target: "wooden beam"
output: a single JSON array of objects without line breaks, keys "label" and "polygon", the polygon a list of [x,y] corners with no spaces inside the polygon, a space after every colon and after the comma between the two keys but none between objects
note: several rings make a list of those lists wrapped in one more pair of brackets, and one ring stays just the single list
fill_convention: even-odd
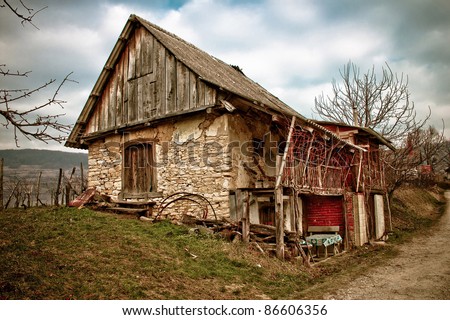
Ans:
[{"label": "wooden beam", "polygon": [[292,118],[284,152],[282,158],[277,154],[276,162],[276,166],[277,178],[275,186],[275,215],[276,237],[276,255],[279,260],[284,260],[284,221],[283,198],[283,187],[281,181],[289,147],[292,134],[295,125],[296,117],[292,115]]},{"label": "wooden beam", "polygon": [[[284,260],[284,223],[283,200],[283,187],[280,182],[275,189],[275,223],[276,231],[275,229],[276,245],[276,255],[279,260]],[[281,167],[282,157],[277,154],[276,162],[277,168],[277,172],[281,172]]]},{"label": "wooden beam", "polygon": [[243,216],[242,219],[242,231],[243,241],[245,242],[249,242],[250,236],[250,225],[249,204],[249,192],[247,191],[242,191],[241,195],[242,197],[243,202],[242,211]]},{"label": "wooden beam", "polygon": [[292,134],[295,125],[296,117],[292,115],[292,118],[288,135],[286,142],[285,148],[281,162],[280,166],[277,172],[277,178],[275,186],[276,190],[281,183],[281,180],[286,160]]},{"label": "wooden beam", "polygon": [[361,175],[362,168],[363,154],[360,150],[360,159],[359,163],[358,172],[357,183],[356,192],[359,192],[359,188]]}]

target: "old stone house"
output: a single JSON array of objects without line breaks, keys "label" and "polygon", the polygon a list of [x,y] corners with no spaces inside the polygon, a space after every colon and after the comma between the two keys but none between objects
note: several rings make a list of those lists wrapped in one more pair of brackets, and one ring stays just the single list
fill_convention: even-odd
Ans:
[{"label": "old stone house", "polygon": [[[246,224],[264,224],[275,224],[274,190],[278,176],[281,185],[284,229],[292,232],[305,233],[308,225],[339,225],[342,236],[354,245],[364,243],[370,237],[377,238],[385,232],[380,225],[375,235],[367,232],[363,198],[368,185],[358,174],[362,169],[362,155],[369,154],[367,146],[376,147],[387,142],[373,132],[352,127],[346,134],[359,138],[358,142],[343,133],[350,127],[326,125],[307,119],[243,74],[239,67],[226,64],[182,39],[139,17],[131,15],[117,41],[66,143],[67,147],[87,149],[89,153],[89,186],[118,200],[154,201],[158,204],[168,196],[182,192],[200,195],[208,200],[217,218],[225,218]],[[170,214],[198,214],[199,203],[185,198]],[[377,220],[384,220],[383,209],[378,209]],[[372,202],[378,208],[382,201],[376,196]]]}]

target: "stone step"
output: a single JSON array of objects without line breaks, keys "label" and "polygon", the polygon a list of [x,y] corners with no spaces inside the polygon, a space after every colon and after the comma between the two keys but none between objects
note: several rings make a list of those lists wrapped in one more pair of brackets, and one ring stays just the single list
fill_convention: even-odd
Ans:
[{"label": "stone step", "polygon": [[152,207],[157,203],[154,201],[131,201],[117,200],[112,202],[120,207],[134,207],[147,208]]},{"label": "stone step", "polygon": [[105,209],[112,211],[113,211],[117,213],[132,214],[142,214],[146,215],[148,213],[148,209],[146,208],[132,208],[114,207],[110,207]]}]

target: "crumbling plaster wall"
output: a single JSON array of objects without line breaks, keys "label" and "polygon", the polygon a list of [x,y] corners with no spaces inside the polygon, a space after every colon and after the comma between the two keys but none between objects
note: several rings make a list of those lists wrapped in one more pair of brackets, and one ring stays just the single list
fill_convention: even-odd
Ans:
[{"label": "crumbling plaster wall", "polygon": [[[274,183],[270,178],[275,176],[275,162],[277,146],[279,139],[278,135],[271,132],[270,121],[259,119],[254,119],[253,117],[240,114],[229,114],[231,159],[233,164],[231,189],[269,187],[273,187]],[[263,155],[254,154],[253,143],[254,138],[261,140],[264,146]]]},{"label": "crumbling plaster wall", "polygon": [[[255,157],[253,151],[253,138],[275,142],[279,138],[270,131],[270,121],[256,121],[250,117],[237,113],[217,114],[207,112],[161,123],[154,126],[110,135],[92,142],[89,147],[89,187],[94,187],[100,192],[111,196],[115,199],[119,198],[122,188],[122,169],[123,145],[128,142],[139,141],[153,142],[155,156],[154,163],[157,179],[156,191],[162,193],[162,199],[177,192],[187,192],[201,195],[210,201],[218,217],[230,217],[229,191],[241,188],[269,187],[272,182],[266,178],[275,174],[268,158],[273,158],[276,151],[276,143],[272,146],[267,143],[263,157]],[[177,208],[168,210],[170,214],[183,213],[201,214],[195,212],[195,205],[191,202],[179,203]]]},{"label": "crumbling plaster wall", "polygon": [[[229,190],[232,185],[232,169],[228,118],[228,114],[220,115],[205,113],[174,121],[162,123],[155,126],[137,130],[133,130],[120,134],[114,134],[92,142],[89,147],[89,187],[95,188],[100,192],[118,198],[122,189],[122,155],[124,143],[135,141],[146,141],[153,142],[155,152],[154,167],[157,173],[157,192],[163,193],[163,198],[177,192],[187,192],[200,194],[210,201],[218,217],[229,217]],[[182,213],[192,211],[193,203],[192,202],[177,210]]]}]

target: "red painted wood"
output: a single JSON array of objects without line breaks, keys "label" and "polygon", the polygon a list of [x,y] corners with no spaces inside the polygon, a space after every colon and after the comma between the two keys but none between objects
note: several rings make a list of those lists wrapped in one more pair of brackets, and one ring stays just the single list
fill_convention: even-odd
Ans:
[{"label": "red painted wood", "polygon": [[307,219],[308,226],[340,226],[340,233],[343,234],[345,229],[345,224],[343,212],[344,212],[343,207],[343,197],[339,196],[309,196],[305,198],[304,207]]}]

